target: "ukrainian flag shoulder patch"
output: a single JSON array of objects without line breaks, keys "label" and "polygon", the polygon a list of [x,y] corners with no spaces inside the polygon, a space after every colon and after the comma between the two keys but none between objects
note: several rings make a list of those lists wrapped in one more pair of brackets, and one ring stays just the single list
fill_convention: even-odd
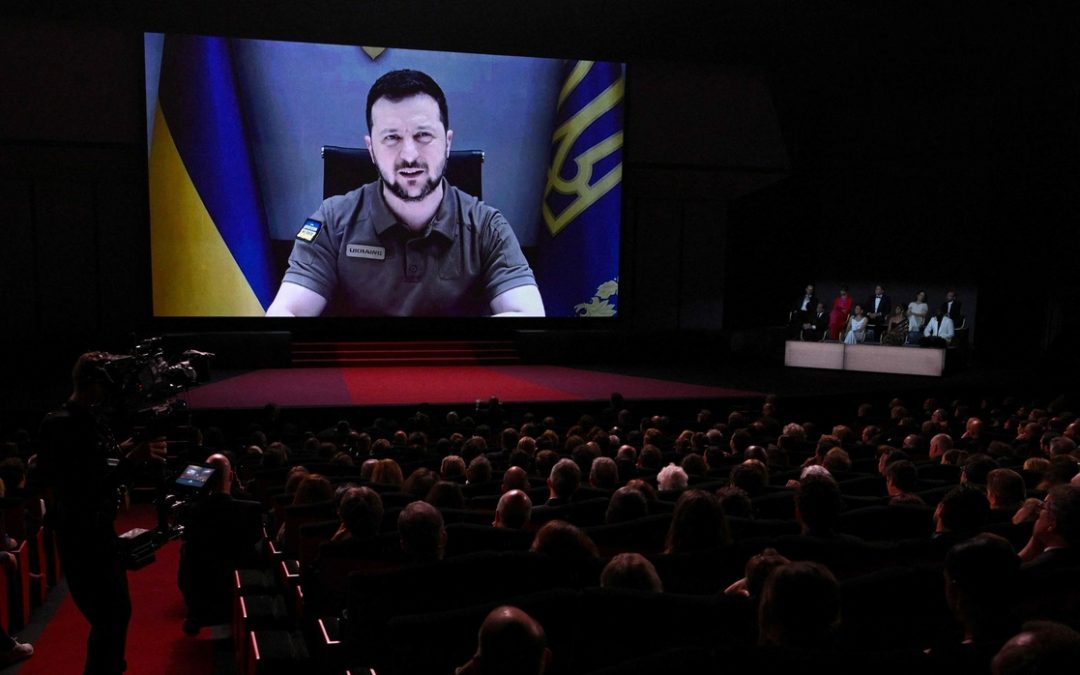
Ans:
[{"label": "ukrainian flag shoulder patch", "polygon": [[307,219],[304,223],[301,229],[296,236],[299,239],[310,243],[315,239],[321,230],[323,224],[319,221],[312,219]]}]

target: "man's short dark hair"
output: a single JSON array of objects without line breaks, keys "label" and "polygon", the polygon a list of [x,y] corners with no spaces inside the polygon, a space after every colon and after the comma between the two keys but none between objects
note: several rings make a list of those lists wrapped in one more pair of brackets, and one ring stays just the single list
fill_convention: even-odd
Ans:
[{"label": "man's short dark hair", "polygon": [[885,476],[887,480],[891,479],[894,486],[903,492],[911,492],[916,489],[918,478],[918,472],[915,464],[909,460],[900,460],[887,465],[885,468]]},{"label": "man's short dark hair", "polygon": [[469,463],[466,474],[469,483],[474,484],[486,483],[492,480],[492,465],[486,456],[480,455],[473,458]]},{"label": "man's short dark hair", "polygon": [[727,517],[752,518],[754,515],[752,502],[746,491],[736,486],[731,485],[718,488],[715,493]]},{"label": "man's short dark hair", "polygon": [[730,475],[730,484],[743,490],[752,498],[761,495],[764,491],[766,485],[766,481],[765,477],[761,471],[753,465],[742,463],[731,468]]},{"label": "man's short dark hair", "polygon": [[1050,458],[1050,464],[1045,473],[1045,480],[1049,485],[1066,484],[1075,476],[1080,468],[1075,458],[1070,455],[1058,455]]},{"label": "man's short dark hair", "polygon": [[1047,496],[1049,497],[1048,510],[1054,520],[1057,533],[1072,547],[1080,546],[1080,487],[1069,485],[1059,485],[1051,488]]},{"label": "man's short dark hair", "polygon": [[366,117],[369,133],[372,129],[372,107],[380,99],[384,98],[392,102],[397,102],[410,97],[423,94],[432,97],[438,105],[441,121],[445,130],[449,128],[448,106],[444,92],[434,79],[423,72],[409,69],[402,69],[389,72],[378,78],[369,91],[366,108]]},{"label": "man's short dark hair", "polygon": [[979,485],[985,485],[989,473],[1000,466],[993,458],[988,455],[981,453],[977,453],[969,456],[963,464],[962,468],[962,472],[966,477],[967,482]]},{"label": "man's short dark hair", "polygon": [[594,460],[590,469],[590,482],[595,488],[610,489],[615,489],[618,484],[618,467],[614,460],[608,457],[599,457]]},{"label": "man's short dark hair", "polygon": [[560,498],[570,498],[578,488],[580,484],[581,474],[580,468],[573,460],[564,458],[558,461],[552,469],[549,477],[552,491]]},{"label": "man's short dark hair", "polygon": [[663,455],[659,448],[654,445],[645,444],[639,454],[638,461],[639,466],[643,469],[651,471],[658,471],[661,467],[663,459]]},{"label": "man's short dark hair", "polygon": [[1026,487],[1023,477],[1013,469],[999,468],[991,471],[987,476],[987,490],[989,495],[994,495],[1000,508],[1018,508],[1026,497]]},{"label": "man's short dark hair", "polygon": [[441,558],[445,541],[444,521],[440,512],[434,506],[422,501],[414,501],[406,506],[400,513],[398,519],[398,530],[403,550],[409,558],[415,561],[433,561]]},{"label": "man's short dark hair", "polygon": [[957,486],[948,492],[942,499],[939,506],[942,525],[950,532],[969,533],[976,531],[985,524],[989,514],[989,503],[984,493],[979,489],[969,484],[963,484]]},{"label": "man's short dark hair", "polygon": [[947,594],[950,605],[961,612],[965,621],[976,622],[983,625],[984,632],[988,632],[998,625],[1010,635],[1017,625],[1013,611],[1018,590],[1020,561],[1011,543],[1002,537],[994,534],[982,533],[953,546],[946,555],[944,569],[948,583]]}]

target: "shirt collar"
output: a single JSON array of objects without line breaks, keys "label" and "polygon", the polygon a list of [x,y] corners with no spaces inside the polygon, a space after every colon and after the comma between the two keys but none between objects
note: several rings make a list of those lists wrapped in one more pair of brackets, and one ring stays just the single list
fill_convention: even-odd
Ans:
[{"label": "shirt collar", "polygon": [[[428,233],[435,232],[452,241],[457,236],[452,215],[457,209],[457,195],[444,177],[442,180],[443,196]],[[405,229],[388,205],[382,191],[382,184],[381,180],[372,184],[376,197],[369,200],[370,208],[370,214],[375,232],[378,236],[382,236],[386,231],[395,226],[400,226]]]}]

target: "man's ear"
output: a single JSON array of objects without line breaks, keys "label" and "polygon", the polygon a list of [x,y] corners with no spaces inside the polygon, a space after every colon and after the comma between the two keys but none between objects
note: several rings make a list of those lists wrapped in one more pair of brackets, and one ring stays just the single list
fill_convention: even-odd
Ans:
[{"label": "man's ear", "polygon": [[446,135],[446,155],[448,159],[450,155],[450,151],[452,143],[453,135],[453,130],[447,130]]},{"label": "man's ear", "polygon": [[376,159],[374,157],[372,140],[370,135],[365,135],[364,138],[365,144],[368,150],[371,159],[374,164]]}]

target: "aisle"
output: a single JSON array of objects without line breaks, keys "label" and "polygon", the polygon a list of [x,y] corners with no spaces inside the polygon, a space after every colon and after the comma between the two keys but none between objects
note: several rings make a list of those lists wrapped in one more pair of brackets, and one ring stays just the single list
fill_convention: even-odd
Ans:
[{"label": "aisle", "polygon": [[[129,585],[132,598],[133,614],[129,629],[127,647],[128,674],[133,675],[204,675],[227,672],[220,667],[215,668],[215,648],[221,654],[225,645],[216,645],[204,632],[197,638],[186,637],[181,630],[184,613],[183,601],[176,584],[180,542],[174,541],[157,551],[157,561],[140,570],[129,572]],[[73,674],[82,672],[89,626],[69,597],[65,597],[40,637],[34,644],[35,654],[18,669],[19,675],[44,675]],[[153,508],[139,504],[118,519],[118,532],[133,527],[151,527],[153,523]],[[61,584],[50,593],[66,592],[66,586]]]}]

